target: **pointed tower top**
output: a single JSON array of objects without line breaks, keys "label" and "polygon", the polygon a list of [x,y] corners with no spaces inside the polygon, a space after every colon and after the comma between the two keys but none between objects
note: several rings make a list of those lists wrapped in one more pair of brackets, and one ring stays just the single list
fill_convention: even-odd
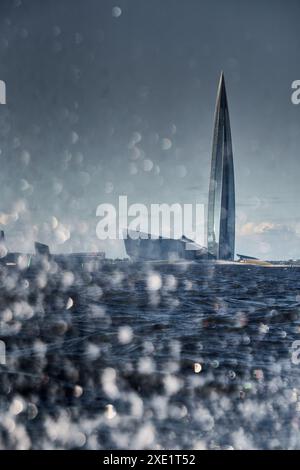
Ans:
[{"label": "pointed tower top", "polygon": [[215,113],[213,145],[209,192],[207,230],[208,250],[218,259],[234,260],[235,238],[235,196],[234,175],[231,132],[227,98],[224,75],[222,70],[220,77]]},{"label": "pointed tower top", "polygon": [[223,70],[222,70],[220,75],[220,79],[219,84],[220,88],[223,87],[225,88],[225,78]]},{"label": "pointed tower top", "polygon": [[222,106],[227,106],[227,96],[225,82],[225,78],[223,70],[221,72],[218,90],[217,99],[217,107],[218,105],[218,104]]}]

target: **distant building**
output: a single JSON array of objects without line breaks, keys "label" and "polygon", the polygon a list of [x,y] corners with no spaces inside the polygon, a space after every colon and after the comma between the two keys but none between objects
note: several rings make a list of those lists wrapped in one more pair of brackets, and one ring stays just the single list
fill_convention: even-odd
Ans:
[{"label": "distant building", "polygon": [[65,269],[69,269],[86,268],[90,271],[97,270],[102,265],[106,258],[105,252],[76,253],[64,254],[52,254],[48,245],[38,242],[34,242],[35,254],[27,254],[16,252],[12,252],[8,251],[4,244],[5,238],[4,232],[0,230],[0,264],[8,266],[18,266],[22,268],[29,267],[38,267],[45,262],[52,262],[56,263],[61,267]]},{"label": "distant building", "polygon": [[233,260],[235,251],[235,189],[233,160],[232,143],[230,123],[226,90],[225,85],[224,75],[222,72],[219,85],[216,105],[213,144],[209,190],[207,233],[208,251],[214,255],[216,259],[227,260]]},{"label": "distant building", "polygon": [[[127,254],[134,260],[147,260],[188,259],[192,260],[209,259],[234,260],[235,244],[235,191],[232,142],[227,97],[223,72],[220,79],[216,104],[212,156],[209,189],[207,232],[208,247],[204,248],[183,236],[180,240],[161,238],[153,240],[150,235],[140,237],[138,233],[132,238],[124,239]],[[190,249],[192,243],[194,248]]]},{"label": "distant building", "polygon": [[137,261],[150,261],[163,260],[167,261],[190,260],[195,260],[208,259],[209,255],[207,250],[208,249],[197,244],[191,240],[183,236],[181,239],[171,239],[160,237],[153,239],[150,234],[146,234],[139,232],[128,232],[128,236],[124,240],[126,251],[132,260]]}]

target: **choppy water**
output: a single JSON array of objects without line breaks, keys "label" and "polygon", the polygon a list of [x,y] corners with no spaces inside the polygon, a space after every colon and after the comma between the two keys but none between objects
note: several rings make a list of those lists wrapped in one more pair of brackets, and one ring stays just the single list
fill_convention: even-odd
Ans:
[{"label": "choppy water", "polygon": [[30,272],[1,268],[0,283],[1,340],[6,343],[6,365],[0,366],[0,448],[107,448],[153,448],[186,449],[209,448],[300,448],[300,365],[293,364],[291,356],[292,343],[300,339],[300,269],[268,268],[207,264],[191,265],[128,265],[124,263],[106,266],[94,272],[82,270],[70,272],[49,264]]}]

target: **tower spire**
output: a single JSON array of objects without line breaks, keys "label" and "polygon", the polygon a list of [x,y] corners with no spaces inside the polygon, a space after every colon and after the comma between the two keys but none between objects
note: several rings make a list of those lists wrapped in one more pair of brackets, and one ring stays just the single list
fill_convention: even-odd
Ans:
[{"label": "tower spire", "polygon": [[231,131],[224,73],[221,71],[216,103],[214,127],[213,143],[209,192],[207,229],[208,249],[217,259],[234,260],[235,240],[235,195],[234,172]]}]

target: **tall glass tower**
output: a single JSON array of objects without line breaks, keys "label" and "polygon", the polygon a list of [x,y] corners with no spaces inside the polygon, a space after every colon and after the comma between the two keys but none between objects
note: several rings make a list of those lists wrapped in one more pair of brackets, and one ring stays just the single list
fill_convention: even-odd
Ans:
[{"label": "tall glass tower", "polygon": [[234,171],[231,132],[227,97],[224,76],[222,71],[220,79],[216,104],[214,130],[210,180],[209,191],[208,214],[207,229],[208,249],[217,259],[226,260],[233,260],[235,249],[235,194]]}]

